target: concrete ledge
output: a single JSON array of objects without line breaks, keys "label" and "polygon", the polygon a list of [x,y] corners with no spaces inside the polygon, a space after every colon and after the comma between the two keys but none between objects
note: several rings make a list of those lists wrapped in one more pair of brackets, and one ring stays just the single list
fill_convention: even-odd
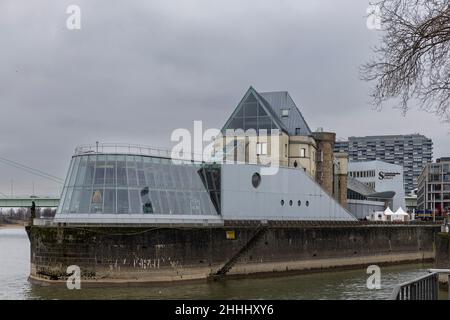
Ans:
[{"label": "concrete ledge", "polygon": [[[381,266],[419,262],[426,262],[433,261],[434,257],[434,252],[413,252],[411,253],[405,253],[386,255],[379,255],[356,257],[324,259],[314,259],[302,261],[289,261],[237,264],[223,279],[278,277],[299,274],[355,269],[365,267],[371,264],[377,264]],[[136,286],[155,286],[185,283],[187,284],[207,281],[209,276],[213,270],[219,267],[214,268],[204,267],[193,267],[183,268],[181,274],[174,276],[172,270],[163,271],[149,275],[140,274],[138,278],[120,278],[86,279],[81,282],[82,287],[102,287],[117,286],[121,287]],[[30,275],[29,280],[32,284],[42,286],[66,286],[66,280],[51,280]]]}]

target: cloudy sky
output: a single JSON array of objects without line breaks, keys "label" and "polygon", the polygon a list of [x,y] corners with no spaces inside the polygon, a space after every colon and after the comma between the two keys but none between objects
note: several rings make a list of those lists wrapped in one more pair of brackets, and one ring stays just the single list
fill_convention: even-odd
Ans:
[{"label": "cloudy sky", "polygon": [[[75,145],[96,142],[128,142],[169,148],[174,145],[169,136],[175,128],[192,129],[194,120],[202,120],[205,128],[220,128],[250,85],[259,91],[288,90],[313,130],[318,127],[337,132],[339,138],[355,135],[422,133],[434,140],[434,156],[450,155],[449,128],[432,115],[415,110],[404,116],[390,105],[377,112],[370,105],[368,96],[370,85],[359,80],[358,67],[370,58],[372,47],[377,44],[379,33],[366,27],[366,11],[369,1],[361,0],[225,0],[130,0],[126,1],[98,0],[43,1],[1,0],[0,5],[0,157],[7,158],[64,178]],[[54,183],[0,163],[0,193],[11,194],[11,180],[14,194],[31,194],[33,182],[37,194],[57,194],[60,186]],[[68,5],[78,5],[81,10],[81,30],[69,30],[66,26]]]}]

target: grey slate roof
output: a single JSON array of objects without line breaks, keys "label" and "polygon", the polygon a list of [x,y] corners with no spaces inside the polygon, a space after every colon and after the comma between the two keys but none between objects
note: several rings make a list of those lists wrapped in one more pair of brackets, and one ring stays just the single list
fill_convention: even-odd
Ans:
[{"label": "grey slate roof", "polygon": [[[300,135],[304,136],[308,136],[312,134],[310,129],[304,118],[287,91],[271,92],[258,92],[251,86],[247,91],[243,98],[227,121],[222,129],[223,133],[247,96],[252,92],[258,100],[263,104],[265,109],[270,115],[275,123],[279,126],[281,130],[292,136],[296,135],[296,128],[300,128]],[[282,117],[282,109],[288,109],[290,114],[286,117]]]},{"label": "grey slate roof", "polygon": [[[312,134],[312,133],[306,121],[293,100],[287,91],[281,91],[277,92],[261,92],[260,94],[269,104],[274,112],[285,126],[287,130],[289,135],[295,135],[296,128],[300,128],[300,135],[308,136]],[[289,117],[282,117],[281,115],[282,109],[289,109]]]}]

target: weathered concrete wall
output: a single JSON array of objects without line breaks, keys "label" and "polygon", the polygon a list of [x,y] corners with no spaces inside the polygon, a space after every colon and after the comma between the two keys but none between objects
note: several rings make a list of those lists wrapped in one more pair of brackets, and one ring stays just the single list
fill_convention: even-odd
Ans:
[{"label": "weathered concrete wall", "polygon": [[[94,228],[42,227],[32,226],[28,231],[31,244],[31,279],[62,280],[66,278],[66,268],[70,265],[80,265],[83,279],[99,282],[103,281],[110,282],[150,282],[197,279],[204,279],[212,272],[217,270],[251,238],[255,231],[255,227],[183,228]],[[239,262],[229,274],[248,274],[260,272],[293,271],[362,265],[376,263],[387,263],[428,259],[433,258],[434,233],[438,231],[438,227],[428,226],[353,226],[315,227],[297,226],[293,227],[281,226],[271,226],[255,246]],[[236,239],[230,240],[226,238],[226,231],[235,231]]]}]

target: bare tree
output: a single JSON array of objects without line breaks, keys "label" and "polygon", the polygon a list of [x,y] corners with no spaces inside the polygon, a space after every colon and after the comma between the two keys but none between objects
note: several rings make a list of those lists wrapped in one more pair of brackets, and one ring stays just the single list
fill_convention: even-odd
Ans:
[{"label": "bare tree", "polygon": [[400,107],[405,114],[408,110],[412,101],[417,101],[422,109],[435,114],[445,121],[450,122],[450,9],[449,0],[383,0],[372,4],[380,9],[380,16],[382,33],[381,46],[374,48],[375,58],[361,68],[362,79],[369,81],[375,81],[376,83],[371,95],[375,106],[381,107],[383,102],[392,98],[400,98]]}]

